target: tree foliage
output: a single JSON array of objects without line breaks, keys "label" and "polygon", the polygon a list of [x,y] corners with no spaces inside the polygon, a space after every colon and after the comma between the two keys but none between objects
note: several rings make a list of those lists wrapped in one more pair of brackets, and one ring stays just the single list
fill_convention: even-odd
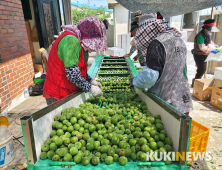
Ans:
[{"label": "tree foliage", "polygon": [[80,6],[82,7],[77,8],[73,10],[72,9],[72,14],[73,24],[76,25],[77,25],[78,21],[82,18],[90,16],[95,16],[97,17],[102,21],[111,17],[112,12],[110,11],[105,11],[105,9],[106,8],[102,7],[95,9],[90,8],[85,6]]}]

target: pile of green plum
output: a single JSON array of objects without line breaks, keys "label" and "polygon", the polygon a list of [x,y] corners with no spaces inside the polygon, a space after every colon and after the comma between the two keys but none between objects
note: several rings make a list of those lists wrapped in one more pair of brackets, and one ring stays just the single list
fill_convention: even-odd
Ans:
[{"label": "pile of green plum", "polygon": [[[115,162],[117,162],[124,167],[130,159],[134,161],[138,160],[146,162],[147,156],[147,152],[151,153],[152,152],[168,152],[172,151],[172,140],[164,129],[160,115],[151,115],[147,108],[145,103],[141,101],[137,94],[134,91],[130,93],[123,92],[121,93],[110,93],[100,97],[93,97],[87,100],[85,104],[80,104],[78,108],[71,107],[67,109],[62,110],[61,114],[56,115],[52,124],[52,130],[49,137],[42,146],[40,157],[42,160],[46,159],[50,159],[54,161],[73,161],[77,164],[81,164],[85,166],[91,164],[96,166],[102,163],[109,165]],[[103,100],[102,104],[99,106],[89,102],[95,102],[95,100]],[[106,104],[110,97],[112,100],[113,104]],[[165,164],[170,164],[170,162],[166,160]]]},{"label": "pile of green plum", "polygon": [[109,72],[116,73],[129,73],[129,71],[124,69],[108,69],[106,70],[100,70],[99,73],[111,73]]}]

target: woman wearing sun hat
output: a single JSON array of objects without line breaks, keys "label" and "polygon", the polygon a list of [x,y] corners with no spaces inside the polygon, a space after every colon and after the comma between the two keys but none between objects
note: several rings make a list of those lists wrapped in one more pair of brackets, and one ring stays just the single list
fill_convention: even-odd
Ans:
[{"label": "woman wearing sun hat", "polygon": [[194,85],[195,79],[201,79],[203,75],[206,71],[206,68],[207,62],[205,62],[206,59],[210,53],[212,53],[216,54],[218,52],[215,48],[215,50],[211,50],[211,49],[209,46],[210,44],[215,47],[217,47],[217,45],[211,40],[211,36],[212,32],[219,32],[218,28],[216,27],[216,23],[214,19],[209,19],[205,21],[201,31],[197,34],[194,40],[194,47],[193,54],[195,62],[197,66],[197,72],[194,79],[193,78],[191,87],[195,86]]},{"label": "woman wearing sun hat", "polygon": [[104,94],[101,90],[102,87],[100,83],[92,79],[87,73],[87,69],[88,55],[92,50],[99,51],[103,51],[107,50],[106,35],[106,29],[104,23],[96,17],[86,17],[79,20],[78,25],[66,25],[62,26],[64,32],[57,38],[53,44],[49,54],[47,74],[43,89],[44,90],[43,97],[45,97],[48,105],[69,95],[77,92],[81,90],[87,92],[91,92],[93,96],[98,96]]}]

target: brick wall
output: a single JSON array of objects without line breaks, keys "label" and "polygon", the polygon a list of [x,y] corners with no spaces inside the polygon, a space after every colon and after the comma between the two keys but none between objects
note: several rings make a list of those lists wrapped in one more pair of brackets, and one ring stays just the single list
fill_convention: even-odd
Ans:
[{"label": "brick wall", "polygon": [[1,111],[3,111],[8,107],[9,107],[13,99],[24,92],[24,87],[27,87],[33,83],[32,79],[34,75],[33,65],[28,40],[21,2],[20,0],[1,0],[0,3],[0,87],[1,107]]}]

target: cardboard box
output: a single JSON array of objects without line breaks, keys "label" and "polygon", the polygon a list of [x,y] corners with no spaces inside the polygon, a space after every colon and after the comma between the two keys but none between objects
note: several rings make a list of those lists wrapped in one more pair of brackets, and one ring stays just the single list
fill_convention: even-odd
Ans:
[{"label": "cardboard box", "polygon": [[194,84],[193,91],[192,95],[201,101],[210,101],[211,99],[212,87],[214,84],[214,79],[196,79]]},{"label": "cardboard box", "polygon": [[37,72],[42,72],[43,74],[43,68],[42,64],[33,64],[34,68],[34,71]]},{"label": "cardboard box", "polygon": [[220,109],[221,111],[222,109],[222,80],[216,79],[215,78],[214,86],[212,88],[212,94],[210,102],[210,104]]}]

